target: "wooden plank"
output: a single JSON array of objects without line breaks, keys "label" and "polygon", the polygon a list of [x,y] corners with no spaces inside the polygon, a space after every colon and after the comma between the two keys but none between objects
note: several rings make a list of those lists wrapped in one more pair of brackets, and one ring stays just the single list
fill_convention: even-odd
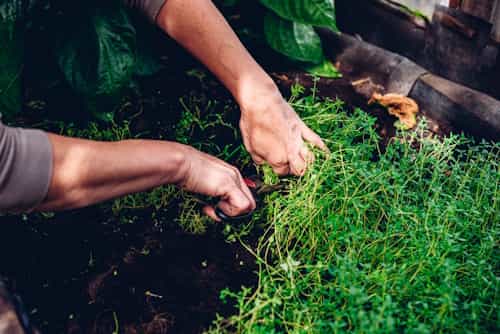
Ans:
[{"label": "wooden plank", "polygon": [[495,3],[494,9],[492,14],[491,21],[493,24],[492,35],[492,39],[499,43],[500,43],[500,0],[496,0]]},{"label": "wooden plank", "polygon": [[423,112],[433,119],[438,121],[440,125],[455,131],[464,131],[478,138],[484,138],[496,141],[500,140],[500,102],[487,95],[452,82],[431,74],[426,74],[419,78],[409,96],[417,101]]},{"label": "wooden plank", "polygon": [[436,5],[448,5],[448,1],[444,0],[398,0],[394,1],[394,0],[393,1],[401,4],[413,10],[417,10],[422,13],[430,19],[434,13],[434,9]]},{"label": "wooden plank", "polygon": [[495,0],[463,0],[461,8],[464,12],[469,14],[483,19],[489,22],[494,8]]},{"label": "wooden plank", "polygon": [[[436,13],[452,12],[442,17],[444,22],[438,22],[430,23],[428,29],[422,29],[406,18],[388,9],[378,1],[366,1],[336,0],[338,15],[338,23],[341,30],[352,35],[359,35],[363,40],[404,56],[424,67],[448,79],[470,87],[500,99],[500,45],[495,45],[490,37],[492,25],[484,20],[464,13],[459,9],[454,10],[447,7],[438,7]],[[351,19],[356,16],[356,20]]]},{"label": "wooden plank", "polygon": [[[350,91],[345,85],[345,81],[337,83],[333,79],[328,82],[322,80],[316,84],[311,77],[307,86],[316,86],[322,94],[332,97],[343,97],[353,104],[357,105],[356,99],[360,98],[366,100],[371,97],[374,92],[383,93],[406,93],[422,107],[422,111],[432,119],[439,120],[440,128],[452,129],[456,132],[465,132],[481,138],[500,140],[500,101],[482,93],[429,73],[409,60],[348,35],[334,33],[326,29],[319,29],[324,47],[327,53],[343,74],[343,79],[352,84]],[[281,81],[289,86],[295,82],[297,78],[292,78],[287,75]],[[365,107],[364,102],[360,106]]]},{"label": "wooden plank", "polygon": [[425,49],[426,57],[426,67],[432,72],[453,81],[475,89],[484,89],[483,74],[480,69],[488,68],[483,64],[483,51],[487,46],[490,39],[491,25],[490,23],[479,18],[467,14],[460,10],[442,7],[438,7],[434,14],[433,20],[426,32],[426,45]]}]

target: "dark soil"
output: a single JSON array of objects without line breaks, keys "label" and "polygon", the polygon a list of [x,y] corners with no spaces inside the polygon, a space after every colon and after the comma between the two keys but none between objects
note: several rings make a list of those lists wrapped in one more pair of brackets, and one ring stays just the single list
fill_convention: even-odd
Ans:
[{"label": "dark soil", "polygon": [[[219,298],[221,291],[226,288],[237,290],[243,285],[252,287],[256,282],[254,258],[239,245],[226,243],[219,228],[214,227],[204,236],[195,236],[184,233],[172,223],[175,209],[152,222],[150,212],[134,212],[136,223],[124,224],[108,210],[95,207],[46,217],[37,215],[0,217],[0,275],[6,277],[9,284],[24,300],[33,321],[44,333],[112,333],[116,328],[115,319],[119,325],[119,333],[200,333],[209,326],[217,314],[229,315],[236,310],[230,305],[225,305]],[[202,82],[197,79],[185,76],[183,72],[173,73],[167,71],[143,84],[143,96],[133,98],[129,107],[122,110],[118,118],[130,120],[133,134],[145,133],[145,138],[171,138],[179,113],[178,98],[194,90],[223,101],[231,99],[228,94],[211,76]],[[285,94],[289,94],[289,86],[295,81],[310,89],[315,85],[319,96],[343,98],[350,106],[368,107],[354,92],[348,81],[322,79],[315,83],[310,75],[293,71],[273,72],[273,76]],[[378,118],[377,127],[385,143],[394,135],[394,118],[381,109],[369,109]],[[34,127],[43,114],[35,110],[28,110],[17,123]],[[45,109],[61,110],[47,99]],[[237,124],[238,112],[230,114],[230,122]],[[224,134],[217,133],[218,141],[224,141]]]},{"label": "dark soil", "polygon": [[[15,292],[22,296],[33,321],[45,333],[165,333],[199,334],[209,326],[217,314],[228,315],[235,311],[231,305],[225,305],[219,298],[221,290],[227,287],[236,290],[242,285],[253,286],[256,282],[254,258],[239,245],[226,243],[219,227],[214,227],[201,237],[184,233],[172,223],[175,212],[170,212],[153,221],[150,212],[134,212],[136,223],[124,224],[111,212],[100,207],[93,208],[46,216],[37,215],[0,217],[0,273]],[[156,76],[142,82],[140,92],[130,97],[126,106],[117,115],[117,120],[129,119],[133,134],[142,137],[172,139],[181,108],[177,99],[193,91],[224,101],[231,100],[228,93],[210,74],[204,79],[185,74],[187,70],[201,67],[177,47],[166,46],[166,69]],[[289,64],[272,52],[257,43],[253,52],[267,70],[271,71],[286,96],[290,86],[295,81],[310,89],[315,85],[318,96],[343,98],[351,107],[361,107],[377,116],[379,132],[386,142],[394,133],[394,119],[383,110],[367,108],[364,100],[354,93],[349,80],[330,80],[322,79],[315,83],[310,75],[292,70]],[[25,82],[30,84],[26,89],[27,110],[14,123],[19,126],[40,127],[57,130],[57,126],[44,120],[86,120],[85,113],[78,99],[62,81],[52,84],[35,75]],[[238,112],[231,112],[228,121],[236,125],[239,117]],[[38,59],[27,67],[33,70],[41,68]],[[224,134],[217,136],[224,142]]]},{"label": "dark soil", "polygon": [[32,218],[30,222],[23,221],[22,217],[2,217],[0,227],[0,253],[1,273],[15,292],[21,295],[33,320],[44,333],[110,333],[116,330],[114,317],[119,320],[119,333],[200,333],[209,326],[217,313],[228,315],[233,311],[232,307],[221,302],[218,296],[223,288],[239,289],[241,285],[252,286],[255,282],[253,258],[238,245],[226,243],[215,229],[203,236],[188,235],[174,228],[163,228],[150,222],[126,224],[116,222],[112,219],[103,221],[102,212],[93,208],[74,212],[59,214],[49,219]]}]

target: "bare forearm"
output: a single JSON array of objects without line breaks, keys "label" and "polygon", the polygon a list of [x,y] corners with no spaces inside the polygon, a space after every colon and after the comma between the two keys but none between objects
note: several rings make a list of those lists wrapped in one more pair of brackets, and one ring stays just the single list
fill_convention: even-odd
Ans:
[{"label": "bare forearm", "polygon": [[167,0],[156,18],[156,23],[166,32],[205,64],[223,83],[232,93],[239,105],[241,111],[240,126],[245,147],[257,164],[269,163],[275,172],[281,175],[291,174],[302,175],[313,155],[307,147],[306,141],[326,151],[326,146],[318,135],[308,128],[286,101],[273,81],[249,54],[227,22],[210,0]]},{"label": "bare forearm", "polygon": [[257,63],[247,51],[222,15],[210,0],[168,0],[158,15],[157,23],[163,30],[187,49],[207,66],[224,84],[231,92],[240,105],[244,108],[246,101],[254,101],[264,95],[273,94],[278,91],[273,81]]},{"label": "bare forearm", "polygon": [[53,157],[54,161],[53,174],[47,198],[37,210],[56,210],[77,208],[86,206],[128,194],[142,191],[165,184],[178,182],[183,172],[183,158],[182,145],[168,142],[132,140],[112,143],[100,142],[69,138],[53,135],[49,136],[53,149]]}]

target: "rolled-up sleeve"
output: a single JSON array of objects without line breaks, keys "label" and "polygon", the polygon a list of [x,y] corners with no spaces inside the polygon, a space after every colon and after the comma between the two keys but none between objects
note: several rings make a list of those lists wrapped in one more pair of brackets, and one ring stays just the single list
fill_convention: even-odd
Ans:
[{"label": "rolled-up sleeve", "polygon": [[144,12],[149,18],[153,22],[155,22],[158,15],[161,9],[167,0],[123,0],[128,7],[136,8]]},{"label": "rolled-up sleeve", "polygon": [[0,122],[0,212],[23,211],[28,211],[36,207],[44,200],[47,195],[52,176],[53,161],[51,144],[47,134],[41,131],[35,130],[7,127]]}]

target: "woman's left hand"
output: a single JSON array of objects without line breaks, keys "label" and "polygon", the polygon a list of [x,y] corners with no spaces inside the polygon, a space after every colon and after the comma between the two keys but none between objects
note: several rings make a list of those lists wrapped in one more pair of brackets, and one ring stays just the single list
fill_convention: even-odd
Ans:
[{"label": "woman's left hand", "polygon": [[286,102],[276,87],[270,94],[261,94],[258,99],[254,99],[247,104],[240,104],[241,110],[240,126],[245,146],[257,164],[269,163],[275,172],[280,176],[291,174],[299,176],[305,172],[308,164],[314,158],[305,142],[307,142],[323,150],[328,150],[321,138],[304,123],[290,105]]}]

